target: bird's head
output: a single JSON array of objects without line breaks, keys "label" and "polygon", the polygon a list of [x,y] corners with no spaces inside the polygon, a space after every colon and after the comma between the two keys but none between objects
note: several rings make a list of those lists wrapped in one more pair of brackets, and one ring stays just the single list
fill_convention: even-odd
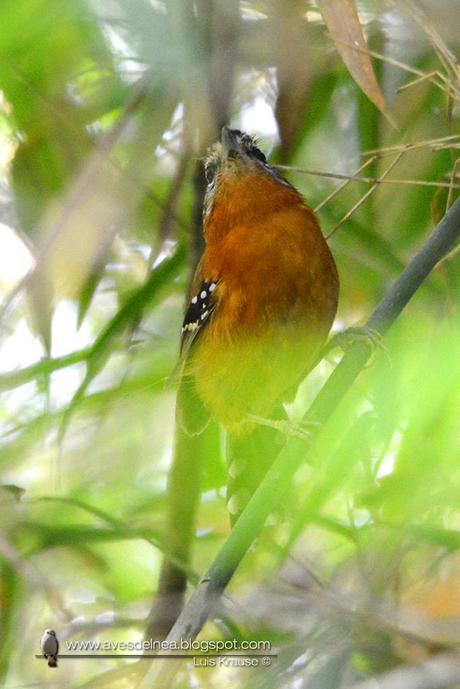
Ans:
[{"label": "bird's head", "polygon": [[295,190],[281,175],[274,167],[267,163],[265,155],[258,147],[254,138],[239,130],[223,127],[220,139],[209,148],[205,160],[205,175],[207,184],[203,210],[204,222],[208,219],[216,203],[220,200],[228,204],[227,213],[231,213],[231,207],[236,204],[242,210],[248,201],[251,205],[257,204],[258,198],[264,194],[272,198],[274,192],[297,194]]},{"label": "bird's head", "polygon": [[45,632],[45,634],[50,635],[56,637],[56,633],[55,630],[51,629],[46,629]]}]

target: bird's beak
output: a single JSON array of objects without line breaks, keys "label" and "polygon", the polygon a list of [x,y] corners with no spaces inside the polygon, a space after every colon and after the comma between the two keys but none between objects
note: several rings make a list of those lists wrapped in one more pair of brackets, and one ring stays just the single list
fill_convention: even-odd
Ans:
[{"label": "bird's beak", "polygon": [[225,126],[221,129],[221,141],[224,160],[229,158],[238,156],[245,161],[249,158],[241,145],[241,144],[236,134],[232,130]]}]

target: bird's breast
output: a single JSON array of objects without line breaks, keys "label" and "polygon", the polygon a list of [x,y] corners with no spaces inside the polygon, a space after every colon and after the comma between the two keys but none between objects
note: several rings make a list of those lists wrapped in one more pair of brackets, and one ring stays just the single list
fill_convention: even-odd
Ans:
[{"label": "bird's breast", "polygon": [[296,204],[281,211],[261,217],[259,222],[247,225],[242,221],[226,234],[207,246],[203,259],[204,273],[218,279],[219,284],[216,296],[218,303],[214,320],[217,333],[221,327],[227,334],[244,333],[245,329],[253,330],[268,327],[271,321],[285,321],[294,320],[311,328],[318,322],[330,327],[337,305],[338,280],[334,262],[314,215],[305,205]]},{"label": "bird's breast", "polygon": [[217,280],[214,296],[216,302],[212,317],[197,342],[190,362],[198,393],[207,407],[224,426],[231,428],[249,413],[266,416],[284,393],[296,386],[308,371],[329,331],[336,312],[338,284],[335,264],[312,211],[301,203],[274,213],[262,216],[259,222],[248,224],[241,221],[215,241],[209,241],[203,257],[202,269],[205,280]]}]

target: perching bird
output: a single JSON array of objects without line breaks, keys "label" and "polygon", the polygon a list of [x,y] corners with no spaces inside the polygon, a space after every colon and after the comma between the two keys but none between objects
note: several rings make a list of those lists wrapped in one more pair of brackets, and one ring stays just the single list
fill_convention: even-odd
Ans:
[{"label": "perching bird", "polygon": [[[211,147],[205,160],[206,190],[203,212],[205,249],[192,282],[191,293],[182,328],[180,382],[176,409],[178,424],[190,435],[202,432],[211,416],[228,432],[229,470],[228,507],[234,521],[244,507],[278,449],[272,438],[265,440],[273,429],[257,426],[257,418],[269,421],[279,414],[283,400],[292,394],[314,364],[331,327],[336,312],[338,295],[338,277],[334,261],[315,216],[298,191],[271,166],[252,138],[243,132],[223,127],[220,141]],[[187,560],[188,546],[180,530],[193,524],[193,515],[185,516],[184,500],[191,505],[192,479],[196,467],[177,450],[189,452],[189,443],[178,432],[176,439],[176,453],[169,485],[171,499],[170,526],[177,536],[171,538],[173,556]],[[170,563],[163,568],[160,593],[184,592],[184,573]]]},{"label": "perching bird", "polygon": [[[334,261],[313,212],[305,203],[299,192],[270,165],[251,137],[239,131],[223,128],[220,142],[211,147],[205,162],[207,185],[203,217],[206,247],[192,283],[191,297],[182,328],[181,358],[184,363],[182,374],[207,411],[224,427],[239,445],[254,429],[253,417],[270,417],[274,410],[307,374],[328,334],[336,312],[338,293],[338,278]],[[188,431],[200,430],[206,415],[201,412],[185,415],[179,404],[178,415]],[[230,504],[230,511],[239,512],[242,505]]]},{"label": "perching bird", "polygon": [[55,631],[51,629],[46,629],[42,636],[40,644],[41,646],[41,650],[45,658],[47,659],[49,667],[57,667],[57,658],[59,651],[59,643]]}]

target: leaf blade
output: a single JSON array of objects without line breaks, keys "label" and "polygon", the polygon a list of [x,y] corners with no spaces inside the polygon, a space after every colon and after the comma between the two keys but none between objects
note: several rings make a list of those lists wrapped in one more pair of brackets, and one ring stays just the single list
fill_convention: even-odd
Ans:
[{"label": "leaf blade", "polygon": [[353,0],[320,0],[318,4],[323,18],[338,52],[351,75],[361,89],[387,119],[393,127],[397,129],[394,119],[390,113],[383,94],[377,81],[370,57],[367,52],[367,47],[357,11]]}]

